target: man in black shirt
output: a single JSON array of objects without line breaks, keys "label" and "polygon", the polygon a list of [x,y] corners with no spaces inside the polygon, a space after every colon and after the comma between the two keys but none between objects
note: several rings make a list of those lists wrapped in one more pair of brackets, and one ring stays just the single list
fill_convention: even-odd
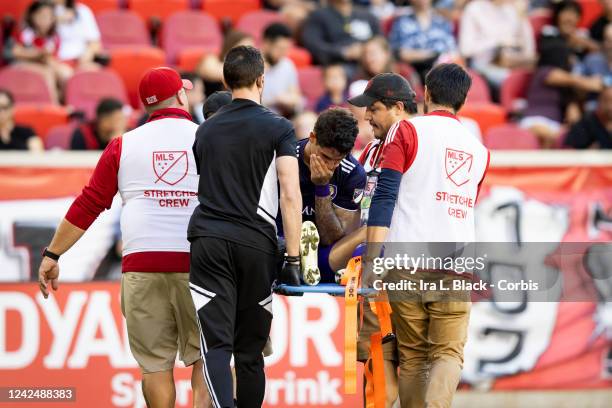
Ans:
[{"label": "man in black shirt", "polygon": [[75,129],[72,135],[71,144],[71,150],[104,150],[110,141],[114,138],[122,135],[127,129],[127,117],[123,111],[123,103],[117,99],[111,98],[104,98],[98,104],[96,108],[96,116],[95,120],[84,123]]},{"label": "man in black shirt", "polygon": [[237,403],[239,407],[260,407],[263,401],[265,386],[264,364],[262,352],[270,331],[272,316],[272,285],[277,263],[276,217],[278,212],[280,187],[280,205],[283,215],[286,244],[285,265],[280,277],[290,276],[296,279],[299,275],[299,244],[301,221],[301,205],[295,132],[290,122],[260,105],[264,82],[264,62],[259,50],[249,46],[240,46],[232,49],[225,58],[223,70],[225,82],[232,92],[233,101],[220,109],[199,127],[193,149],[200,175],[198,194],[200,204],[194,211],[188,229],[188,238],[191,242],[190,287],[200,325],[203,358],[205,362],[205,376],[214,407],[234,408],[230,358],[234,355],[237,383]]},{"label": "man in black shirt", "polygon": [[313,11],[304,24],[302,35],[302,42],[313,56],[315,63],[325,65],[333,63],[346,63],[353,67],[362,55],[362,43],[381,33],[377,19],[369,11],[360,10],[353,6],[351,0],[330,0],[329,6]]},{"label": "man in black shirt", "polygon": [[612,87],[606,87],[599,96],[597,110],[584,116],[580,121],[573,125],[568,133],[564,142],[564,146],[580,149],[592,148],[605,149],[612,149]]}]

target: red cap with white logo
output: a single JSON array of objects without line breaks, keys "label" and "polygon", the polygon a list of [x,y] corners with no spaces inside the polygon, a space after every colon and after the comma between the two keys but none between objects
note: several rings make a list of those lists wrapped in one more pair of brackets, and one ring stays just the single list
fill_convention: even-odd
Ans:
[{"label": "red cap with white logo", "polygon": [[139,85],[139,95],[141,100],[145,106],[154,105],[173,96],[182,88],[189,89],[193,89],[193,85],[191,81],[182,79],[177,71],[168,67],[159,67],[148,70],[141,79]]}]

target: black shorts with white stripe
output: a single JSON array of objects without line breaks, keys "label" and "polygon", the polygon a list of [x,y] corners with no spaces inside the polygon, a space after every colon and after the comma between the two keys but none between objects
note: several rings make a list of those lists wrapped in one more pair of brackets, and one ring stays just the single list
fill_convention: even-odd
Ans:
[{"label": "black shorts with white stripe", "polygon": [[277,257],[266,252],[222,239],[210,237],[202,237],[194,240],[191,244],[190,288],[196,311],[200,330],[201,351],[204,362],[204,376],[215,408],[234,408],[232,376],[230,369],[230,358],[234,354],[237,384],[237,398],[239,407],[261,407],[264,396],[265,386],[264,363],[262,353],[270,332],[272,317],[272,296],[271,287],[276,271]]}]

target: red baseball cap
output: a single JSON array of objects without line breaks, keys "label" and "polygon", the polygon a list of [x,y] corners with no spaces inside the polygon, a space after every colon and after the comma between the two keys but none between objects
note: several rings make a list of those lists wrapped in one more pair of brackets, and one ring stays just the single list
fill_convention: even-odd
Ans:
[{"label": "red baseball cap", "polygon": [[188,80],[182,79],[177,71],[168,67],[159,67],[148,70],[141,79],[139,85],[139,96],[144,105],[153,105],[169,98],[176,94],[182,88],[189,89],[193,89],[193,83]]}]

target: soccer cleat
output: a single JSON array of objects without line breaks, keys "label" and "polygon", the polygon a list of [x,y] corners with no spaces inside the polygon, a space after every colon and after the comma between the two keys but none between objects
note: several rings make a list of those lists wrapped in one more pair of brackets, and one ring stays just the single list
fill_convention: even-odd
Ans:
[{"label": "soccer cleat", "polygon": [[300,248],[302,279],[306,285],[316,285],[320,282],[321,276],[318,266],[318,255],[319,235],[316,226],[310,221],[305,221],[302,225],[301,233]]}]

